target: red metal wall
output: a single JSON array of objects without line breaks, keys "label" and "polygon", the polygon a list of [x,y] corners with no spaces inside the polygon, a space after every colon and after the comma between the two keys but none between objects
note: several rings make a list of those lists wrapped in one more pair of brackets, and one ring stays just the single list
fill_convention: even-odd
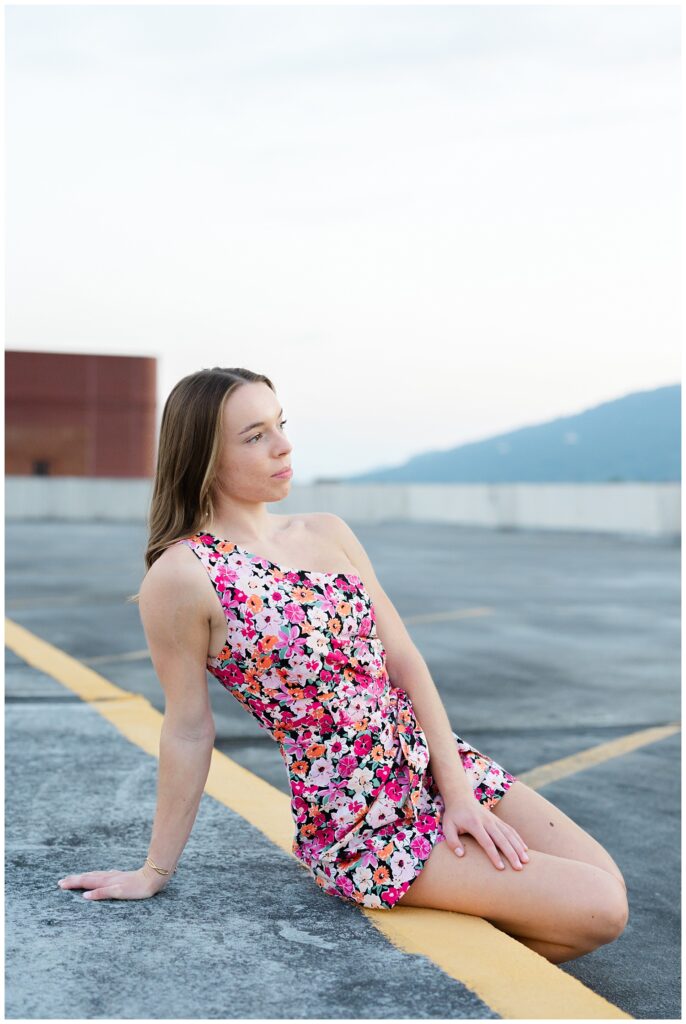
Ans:
[{"label": "red metal wall", "polygon": [[6,474],[11,475],[31,475],[43,472],[57,476],[122,477],[153,477],[155,461],[156,359],[144,357],[5,351]]}]

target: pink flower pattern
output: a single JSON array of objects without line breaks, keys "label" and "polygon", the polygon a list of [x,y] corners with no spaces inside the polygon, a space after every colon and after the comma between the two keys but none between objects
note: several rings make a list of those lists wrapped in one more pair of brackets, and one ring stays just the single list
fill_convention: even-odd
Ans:
[{"label": "pink flower pattern", "polygon": [[[428,741],[415,715],[407,691],[392,685],[386,667],[386,654],[375,627],[375,608],[359,575],[286,569],[204,531],[176,542],[189,545],[208,572],[227,619],[227,642],[217,657],[207,657],[207,670],[237,699],[278,744],[288,773],[295,833],[291,849],[325,893],[369,908],[390,909],[400,900],[424,866],[437,842],[446,840],[440,822],[446,805],[430,772]],[[453,732],[475,799],[491,808],[517,778]]]}]

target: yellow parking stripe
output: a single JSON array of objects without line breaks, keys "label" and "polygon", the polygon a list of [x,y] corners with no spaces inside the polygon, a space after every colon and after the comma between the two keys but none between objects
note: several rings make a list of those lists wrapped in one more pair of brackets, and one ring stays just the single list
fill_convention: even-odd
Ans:
[{"label": "yellow parking stripe", "polygon": [[[164,716],[144,697],[120,688],[77,660],[16,623],[5,619],[5,641],[7,646],[27,663],[55,679],[92,706],[129,740],[147,753],[158,758],[160,734]],[[292,820],[290,814],[290,802],[287,796],[215,749],[212,755],[205,791],[236,812],[265,834],[277,845],[288,853],[292,852]]]},{"label": "yellow parking stripe", "polygon": [[[449,912],[398,905],[391,910],[359,909],[394,946],[414,955],[424,955],[455,980],[463,984],[501,1017],[515,1019],[634,1019],[541,956],[479,917]],[[28,664],[55,679],[92,706],[124,736],[152,756],[159,757],[159,742],[163,717],[146,698],[121,689],[75,659],[13,621],[5,619],[5,644]],[[288,796],[214,749],[205,791],[258,829],[279,848],[292,855],[293,824]]]},{"label": "yellow parking stripe", "polygon": [[662,726],[649,727],[591,747],[574,754],[535,768],[526,772],[518,773],[517,777],[532,788],[538,789],[554,781],[590,768],[606,761],[626,754],[646,745],[663,739],[680,731],[680,723],[669,723]]},{"label": "yellow parking stripe", "polygon": [[375,914],[374,923],[394,945],[408,952],[426,956],[450,976],[461,982],[504,1019],[634,1019],[623,1011],[573,977],[479,917],[456,913],[410,906],[403,908],[399,904],[391,911],[365,911],[370,916]]}]

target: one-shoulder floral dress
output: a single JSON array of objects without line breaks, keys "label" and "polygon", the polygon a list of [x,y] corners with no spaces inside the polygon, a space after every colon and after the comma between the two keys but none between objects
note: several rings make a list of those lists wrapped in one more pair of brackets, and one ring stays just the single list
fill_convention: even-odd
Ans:
[{"label": "one-shoulder floral dress", "polygon": [[[284,568],[204,531],[176,542],[187,544],[204,564],[227,618],[226,644],[216,657],[207,657],[207,669],[235,697],[279,745],[288,773],[295,830],[292,850],[324,892],[369,908],[390,909],[399,901],[425,865],[435,844],[446,839],[440,824],[445,805],[429,769],[428,741],[416,718],[408,692],[390,683],[384,647],[375,630],[375,607],[359,575]],[[475,798],[489,808],[494,805],[517,778],[453,732]]]}]

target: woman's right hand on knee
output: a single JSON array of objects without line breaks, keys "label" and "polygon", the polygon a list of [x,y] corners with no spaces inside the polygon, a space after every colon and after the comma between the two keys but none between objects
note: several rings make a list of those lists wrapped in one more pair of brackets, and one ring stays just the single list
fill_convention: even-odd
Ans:
[{"label": "woman's right hand on knee", "polygon": [[113,870],[105,871],[97,871],[68,875],[58,881],[58,886],[63,889],[86,889],[82,897],[93,900],[102,899],[144,899],[152,897],[166,885],[167,879],[160,876],[156,879],[148,868],[143,867],[132,871]]},{"label": "woman's right hand on knee", "polygon": [[464,854],[465,846],[459,839],[460,834],[469,833],[481,846],[496,868],[504,868],[499,849],[507,857],[513,868],[521,870],[528,861],[527,846],[514,828],[497,817],[471,796],[467,796],[465,800],[458,799],[446,804],[441,823],[449,847],[459,856]]}]

